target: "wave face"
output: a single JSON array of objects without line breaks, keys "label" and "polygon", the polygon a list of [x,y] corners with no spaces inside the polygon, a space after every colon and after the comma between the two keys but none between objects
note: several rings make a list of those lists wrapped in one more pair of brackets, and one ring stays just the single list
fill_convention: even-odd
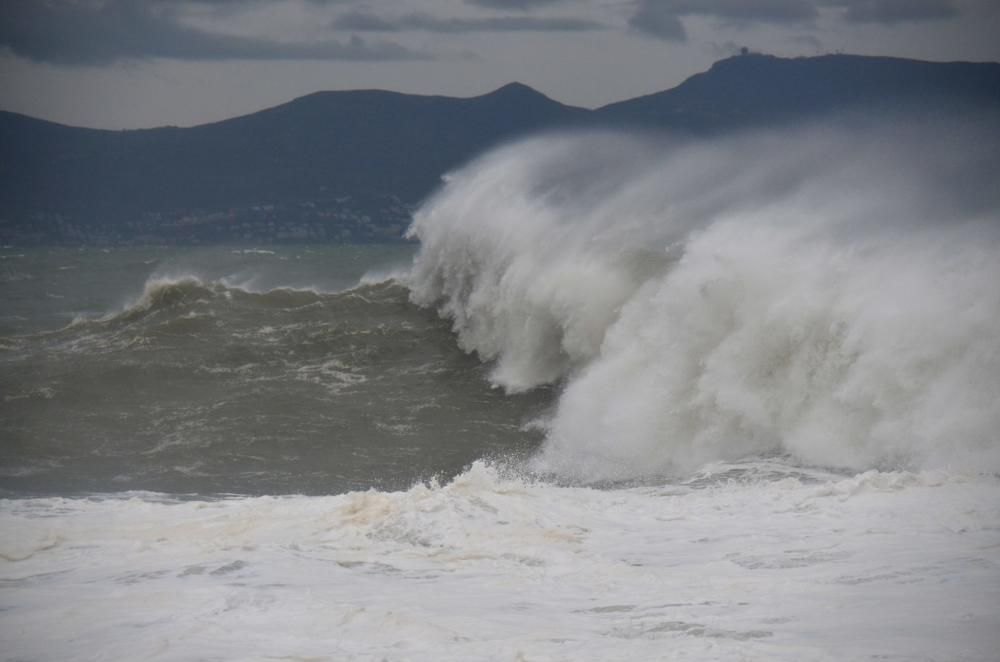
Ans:
[{"label": "wave face", "polygon": [[1000,471],[1000,201],[994,184],[1000,140],[960,126],[895,125],[890,126],[827,125],[778,134],[741,135],[705,143],[682,143],[654,137],[602,134],[543,137],[495,151],[453,175],[417,215],[410,233],[422,242],[409,282],[412,300],[450,316],[461,347],[493,363],[490,379],[512,393],[551,383],[565,384],[533,468],[586,482],[688,472],[706,462],[769,453],[790,454],[802,462],[849,469],[948,467]]}]

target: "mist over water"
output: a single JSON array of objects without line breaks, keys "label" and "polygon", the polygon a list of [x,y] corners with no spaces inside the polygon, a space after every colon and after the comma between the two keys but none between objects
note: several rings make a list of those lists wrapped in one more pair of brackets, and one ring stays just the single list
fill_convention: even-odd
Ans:
[{"label": "mist over water", "polygon": [[690,143],[647,135],[593,134],[542,137],[497,150],[453,175],[417,215],[410,233],[422,243],[408,282],[415,303],[436,307],[451,320],[461,346],[493,364],[490,380],[511,393],[557,382],[563,390],[531,469],[584,481],[689,473],[706,462],[764,454],[788,455],[803,463],[852,469],[941,467],[1000,472],[1000,194],[991,182],[1000,165],[997,135],[958,124],[896,124],[834,124]]}]

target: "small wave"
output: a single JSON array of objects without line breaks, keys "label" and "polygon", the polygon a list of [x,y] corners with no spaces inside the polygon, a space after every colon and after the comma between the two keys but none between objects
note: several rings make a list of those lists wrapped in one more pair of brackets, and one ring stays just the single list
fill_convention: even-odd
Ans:
[{"label": "small wave", "polygon": [[226,289],[217,283],[206,283],[194,276],[183,276],[179,277],[155,277],[147,280],[140,295],[117,311],[96,317],[88,314],[76,314],[67,326],[57,332],[87,328],[122,322],[131,322],[158,311],[183,308],[194,302],[208,300],[219,295]]},{"label": "small wave", "polygon": [[410,268],[407,266],[381,270],[372,270],[365,273],[361,278],[359,282],[359,286],[376,285],[393,282],[398,283],[405,283],[410,273]]},{"label": "small wave", "polygon": [[[220,304],[240,304],[267,309],[292,309],[311,305],[323,299],[326,294],[315,289],[282,287],[261,291],[254,291],[235,286],[223,280],[205,281],[195,276],[185,275],[174,277],[154,276],[145,283],[142,294],[118,312],[104,317],[97,321],[132,320],[158,311],[171,310],[186,310],[195,304],[212,302]],[[80,319],[74,323],[88,322],[94,320]]]},{"label": "small wave", "polygon": [[272,309],[293,309],[315,304],[327,295],[319,290],[308,288],[277,288],[260,292],[256,292],[235,288],[228,290],[243,300],[260,307]]},{"label": "small wave", "polygon": [[158,277],[149,279],[146,283],[142,294],[136,301],[125,308],[122,314],[140,313],[158,309],[174,307],[195,301],[211,298],[226,291],[219,283],[205,283],[201,279],[191,276],[183,276],[178,278]]}]

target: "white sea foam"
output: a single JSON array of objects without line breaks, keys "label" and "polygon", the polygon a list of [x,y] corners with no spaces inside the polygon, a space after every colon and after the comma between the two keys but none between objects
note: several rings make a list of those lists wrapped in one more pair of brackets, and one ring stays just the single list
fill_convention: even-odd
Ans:
[{"label": "white sea foam", "polygon": [[843,478],[819,472],[761,479],[778,465],[715,465],[689,484],[604,491],[505,478],[480,463],[445,486],[421,485],[401,493],[359,492],[330,497],[241,498],[216,501],[179,501],[141,494],[99,499],[30,499],[0,502],[1,621],[5,656],[14,659],[110,660],[267,659],[396,660],[653,660],[839,660],[904,659],[992,661],[999,643],[1000,485],[995,478],[944,473],[874,472]]},{"label": "white sea foam", "polygon": [[680,144],[608,134],[540,138],[499,150],[451,176],[441,192],[418,212],[411,233],[423,243],[409,281],[414,302],[435,306],[452,319],[461,346],[495,363],[492,380],[512,392],[563,380],[565,387],[534,468],[589,481],[691,471],[706,462],[764,452],[790,453],[808,463],[857,469],[877,467],[961,467],[1000,472],[1000,206],[992,176],[997,167],[998,140],[954,127],[899,126],[811,128],[789,133],[737,136],[706,143]]}]

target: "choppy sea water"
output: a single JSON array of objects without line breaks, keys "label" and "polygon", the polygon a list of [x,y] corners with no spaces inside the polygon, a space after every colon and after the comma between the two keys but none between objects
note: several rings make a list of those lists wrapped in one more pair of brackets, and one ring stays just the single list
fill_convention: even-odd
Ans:
[{"label": "choppy sea water", "polygon": [[996,137],[953,130],[915,143],[907,127],[825,127],[688,145],[612,134],[539,138],[499,150],[455,173],[414,218],[414,245],[71,249],[0,250],[0,635],[6,660],[994,660],[1000,645],[1000,196],[990,184]]},{"label": "choppy sea water", "polygon": [[[4,321],[12,333],[4,339],[2,487],[17,493],[56,494],[138,490],[203,494],[327,494],[366,488],[405,489],[418,480],[452,475],[492,451],[509,454],[532,444],[532,435],[519,432],[523,418],[546,403],[544,392],[511,398],[487,384],[482,364],[455,347],[447,321],[408,302],[407,288],[386,277],[412,261],[414,246],[331,246],[327,247],[84,250],[40,249],[10,254],[3,260],[14,280],[4,283],[12,301]],[[358,285],[366,275],[373,283]]]}]

